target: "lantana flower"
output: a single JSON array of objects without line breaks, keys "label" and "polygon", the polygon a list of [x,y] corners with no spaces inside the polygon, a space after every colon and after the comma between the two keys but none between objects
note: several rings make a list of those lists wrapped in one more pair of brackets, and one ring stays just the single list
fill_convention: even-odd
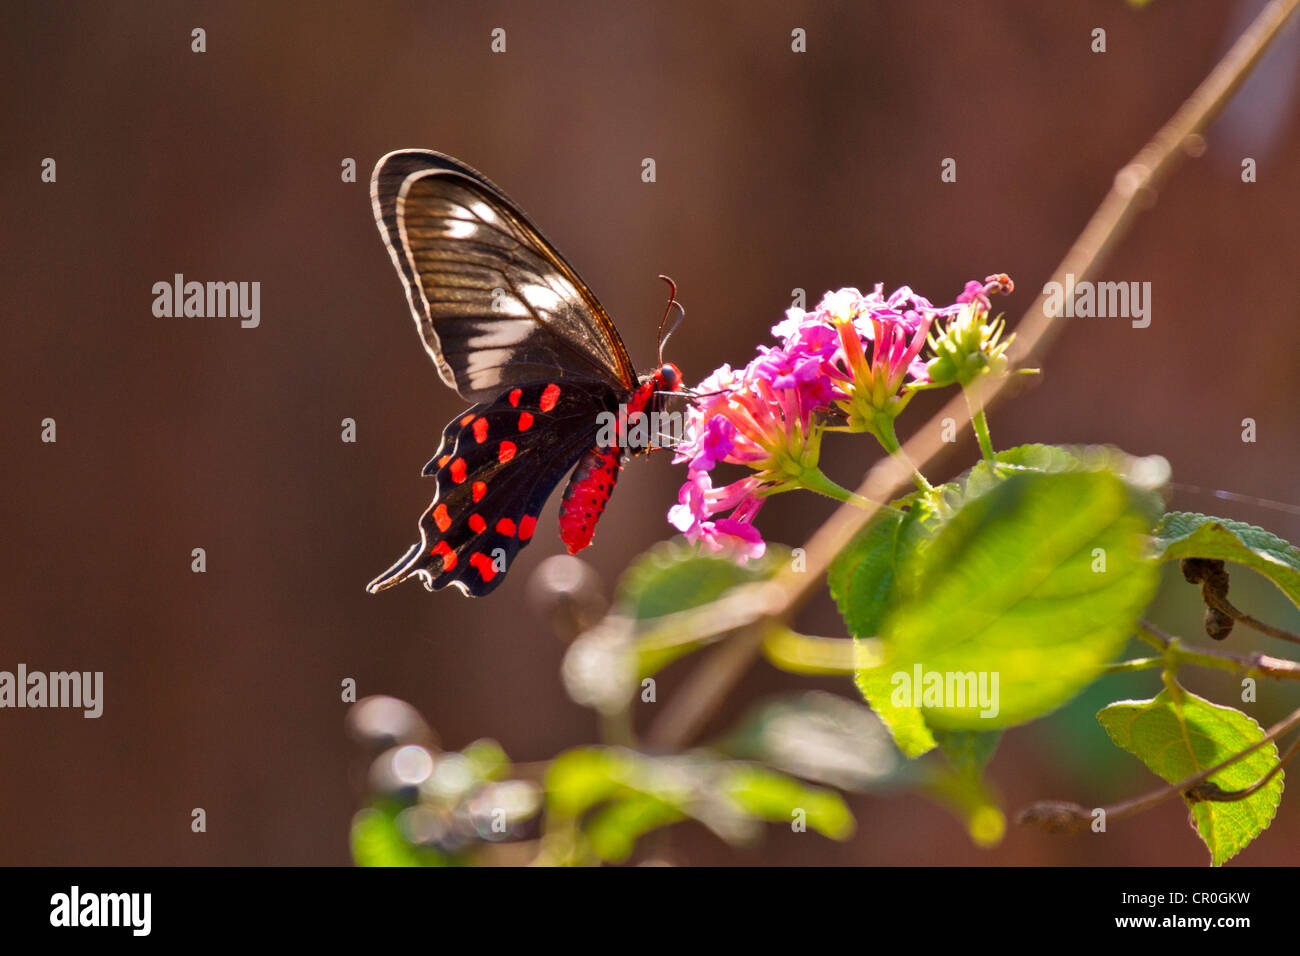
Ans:
[{"label": "lantana flower", "polygon": [[[771,331],[780,344],[759,347],[757,356],[742,369],[721,366],[694,390],[684,440],[677,446],[675,461],[688,463],[688,477],[668,518],[691,541],[702,542],[714,552],[728,551],[742,561],[763,555],[766,544],[752,522],[766,497],[798,487],[862,505],[863,499],[832,482],[818,468],[820,444],[826,429],[871,433],[890,454],[900,453],[893,422],[917,390],[955,382],[943,360],[953,348],[973,340],[990,367],[1005,351],[1000,325],[990,330],[987,320],[989,293],[1010,290],[1010,280],[1001,275],[981,283],[971,282],[953,305],[940,309],[905,286],[886,296],[881,284],[865,295],[851,287],[827,293],[812,311],[792,307]],[[720,464],[743,466],[750,474],[715,488],[711,472]],[[928,339],[939,358],[921,356]],[[917,484],[928,491],[928,482],[917,473]]]},{"label": "lantana flower", "polygon": [[1008,294],[1015,288],[1011,279],[1004,274],[987,277],[984,283],[968,282],[956,305],[950,308],[946,319],[928,339],[934,356],[927,362],[927,375],[935,385],[959,384],[965,389],[982,375],[1001,375],[1008,368],[1005,353],[1015,336],[1002,337],[1006,323],[1001,317],[989,320],[991,293]]}]

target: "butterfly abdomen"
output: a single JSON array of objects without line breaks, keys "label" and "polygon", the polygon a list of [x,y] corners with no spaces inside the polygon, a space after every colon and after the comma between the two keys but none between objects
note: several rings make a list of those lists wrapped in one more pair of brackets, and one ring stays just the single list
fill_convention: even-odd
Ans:
[{"label": "butterfly abdomen", "polygon": [[575,554],[591,544],[597,523],[611,496],[621,468],[622,448],[597,445],[588,450],[582,457],[564,493],[559,518],[561,537],[570,554]]},{"label": "butterfly abdomen", "polygon": [[[634,446],[616,445],[612,446],[596,445],[589,449],[580,460],[564,492],[560,514],[561,537],[570,554],[576,554],[591,544],[597,524],[612,494],[620,472],[625,451],[635,455],[649,450],[654,440],[649,444]],[[627,434],[627,417],[645,412],[658,393],[677,389],[680,376],[672,365],[673,381],[667,382],[662,369],[639,385],[628,397],[620,415],[620,443]]]}]

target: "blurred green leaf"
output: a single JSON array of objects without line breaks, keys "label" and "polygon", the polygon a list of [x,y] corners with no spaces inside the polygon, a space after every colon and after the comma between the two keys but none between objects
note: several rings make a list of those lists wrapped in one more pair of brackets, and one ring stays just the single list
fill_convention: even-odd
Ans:
[{"label": "blurred green leaf", "polygon": [[689,817],[698,821],[729,842],[743,842],[755,834],[757,820],[791,822],[794,809],[805,810],[809,827],[840,840],[852,829],[852,817],[838,795],[754,764],[722,759],[706,750],[659,758],[623,748],[591,747],[567,752],[553,761],[546,783],[550,808],[560,822],[586,820],[582,824],[588,847],[603,859],[619,861],[630,855],[638,838],[651,830]]},{"label": "blurred green leaf", "polygon": [[632,793],[594,814],[586,829],[586,835],[592,849],[604,860],[617,863],[625,861],[632,853],[639,838],[653,830],[686,819],[686,815],[676,806],[656,796],[642,793]]},{"label": "blurred green leaf", "polygon": [[[715,600],[734,587],[768,578],[790,561],[789,548],[769,543],[764,556],[741,565],[730,558],[701,553],[699,548],[679,537],[659,544],[646,551],[631,564],[620,581],[616,603],[622,612],[634,620],[644,620],[694,608]],[[640,678],[652,675],[676,659],[701,647],[697,641],[665,646],[638,645],[638,671]]]},{"label": "blurred green leaf", "polygon": [[1300,607],[1300,550],[1281,538],[1261,528],[1238,521],[1213,517],[1198,513],[1172,512],[1164,515],[1155,531],[1160,560],[1168,561],[1194,557],[1224,560],[1247,566],[1269,579],[1296,605]]},{"label": "blurred green leaf", "polygon": [[754,764],[736,764],[728,773],[724,784],[726,795],[749,815],[773,822],[790,824],[798,820],[797,814],[802,812],[808,826],[827,837],[841,841],[850,837],[854,829],[853,817],[843,799],[833,791],[812,786]]},{"label": "blurred green leaf", "polygon": [[953,768],[959,772],[972,774],[976,776],[982,775],[998,746],[1002,736],[1002,731],[981,732],[979,731],[937,730],[934,735],[939,747]]},{"label": "blurred green leaf", "polygon": [[[899,673],[911,680],[918,665],[925,674],[987,676],[990,691],[997,675],[997,714],[984,717],[978,702],[923,707],[926,723],[951,729],[989,730],[1028,721],[1060,706],[1095,678],[1103,665],[1114,659],[1154,594],[1158,576],[1149,552],[1149,531],[1155,519],[1153,496],[1135,489],[1110,470],[1053,473],[1015,472],[963,503],[914,560],[917,586],[908,599],[890,608],[882,624],[886,660],[863,693],[880,697]],[[894,706],[916,704],[905,683],[895,685]]]},{"label": "blurred green leaf", "polygon": [[789,548],[769,543],[765,556],[742,565],[732,559],[701,552],[698,547],[679,537],[657,544],[635,559],[624,574],[619,584],[617,602],[622,610],[636,620],[643,620],[693,608],[714,600],[734,586],[768,578],[790,560]]},{"label": "blurred green leaf", "polygon": [[510,762],[503,748],[494,740],[485,738],[474,741],[460,751],[467,759],[475,776],[482,780],[499,780],[509,771]]},{"label": "blurred green leaf", "polygon": [[773,624],[769,626],[762,645],[764,656],[776,667],[790,673],[809,675],[840,675],[853,672],[862,665],[859,645],[851,639],[819,637],[801,634],[783,626]]},{"label": "blurred green leaf", "polygon": [[770,700],[751,710],[719,746],[733,756],[754,760],[802,778],[849,790],[869,789],[893,778],[900,765],[899,756],[879,718],[861,703],[821,691],[811,691]]},{"label": "blurred green leaf", "polygon": [[989,847],[998,844],[1005,834],[1005,816],[995,791],[984,779],[984,772],[1001,739],[1002,731],[985,731],[935,730],[934,736],[948,766],[935,768],[922,790],[953,812],[964,824],[971,839],[978,846]]},{"label": "blurred green leaf", "polygon": [[1005,834],[1006,820],[996,795],[979,773],[947,767],[937,767],[922,791],[954,814],[964,825],[972,841],[980,847],[990,847],[1000,843]]},{"label": "blurred green leaf", "polygon": [[555,758],[548,769],[545,780],[548,803],[553,811],[567,817],[577,817],[591,807],[608,799],[619,791],[631,769],[633,759],[631,753],[617,748],[586,747],[566,751]]},{"label": "blurred green leaf", "polygon": [[374,807],[361,810],[353,818],[350,834],[351,855],[358,865],[369,867],[397,867],[442,866],[449,865],[451,861],[433,848],[414,847],[405,840],[395,821],[395,815],[389,810]]},{"label": "blurred green leaf", "polygon": [[[1264,738],[1264,731],[1253,718],[1233,708],[1216,705],[1179,687],[1176,697],[1167,689],[1151,700],[1115,702],[1098,713],[1099,722],[1118,746],[1133,754],[1166,782],[1176,783],[1225,760]],[[1246,799],[1230,802],[1188,801],[1199,834],[1209,850],[1215,867],[1237,854],[1271,823],[1281,798],[1284,774],[1280,771],[1264,788]],[[1226,791],[1240,791],[1257,782],[1278,763],[1278,748],[1272,741],[1216,774],[1210,780]]]}]

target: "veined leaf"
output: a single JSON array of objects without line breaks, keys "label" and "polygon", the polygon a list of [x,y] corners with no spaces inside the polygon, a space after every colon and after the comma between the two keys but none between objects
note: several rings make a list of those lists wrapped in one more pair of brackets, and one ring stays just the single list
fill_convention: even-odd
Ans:
[{"label": "veined leaf", "polygon": [[[1150,555],[1149,530],[1156,520],[1152,496],[1109,470],[1050,473],[1018,472],[1001,479],[983,494],[967,499],[913,560],[916,585],[908,599],[890,608],[881,626],[886,660],[871,689],[879,694],[892,683],[895,704],[920,705],[929,726],[984,731],[1022,723],[1054,710],[1091,682],[1118,653],[1157,589],[1157,565]],[[971,700],[977,690],[990,700]]]},{"label": "veined leaf", "polygon": [[1155,531],[1156,541],[1160,558],[1167,561],[1193,557],[1226,560],[1249,567],[1268,578],[1296,605],[1300,607],[1300,550],[1286,541],[1258,527],[1237,521],[1213,517],[1196,513],[1172,512],[1164,515]]},{"label": "veined leaf", "polygon": [[[1098,720],[1116,744],[1137,757],[1163,780],[1173,784],[1219,763],[1262,739],[1265,732],[1255,720],[1239,710],[1214,704],[1180,688],[1177,699],[1167,689],[1148,701],[1122,701],[1109,705],[1098,714]],[[1241,851],[1272,822],[1283,791],[1283,772],[1279,772],[1264,788],[1246,799],[1230,802],[1208,801],[1188,802],[1199,834],[1209,850],[1215,867]],[[1278,763],[1278,749],[1271,741],[1209,778],[1225,791],[1240,791],[1257,782]]]},{"label": "veined leaf", "polygon": [[919,708],[908,704],[896,705],[893,701],[894,686],[890,681],[895,668],[882,666],[859,670],[855,676],[855,683],[859,691],[889,731],[899,749],[909,758],[916,758],[933,749],[937,743]]}]

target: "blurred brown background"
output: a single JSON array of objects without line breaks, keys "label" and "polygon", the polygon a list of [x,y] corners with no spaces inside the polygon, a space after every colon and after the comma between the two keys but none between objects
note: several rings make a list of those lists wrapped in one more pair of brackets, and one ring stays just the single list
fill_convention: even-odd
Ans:
[{"label": "blurred brown background", "polygon": [[[0,427],[5,453],[0,668],[104,670],[105,716],[93,721],[69,711],[0,710],[0,864],[341,864],[357,799],[339,681],[413,701],[451,748],[491,735],[522,761],[595,739],[594,717],[565,698],[558,674],[563,647],[525,612],[525,583],[539,560],[558,551],[553,503],[508,583],[482,602],[410,586],[369,598],[362,586],[406,549],[433,484],[418,474],[460,403],[427,361],[372,218],[366,185],[373,162],[394,147],[436,147],[482,170],[515,197],[574,263],[616,317],[636,361],[649,365],[668,272],[690,313],[669,351],[691,379],[748,356],[789,304],[791,291],[907,284],[940,303],[989,272],[1009,271],[1019,288],[1005,306],[1013,320],[1029,304],[1122,165],[1208,72],[1257,3],[929,3],[131,3],[6,3],[3,12],[4,343]],[[1281,48],[1118,249],[1102,278],[1153,283],[1153,324],[1073,319],[1035,386],[992,417],[996,443],[1105,441],[1170,458],[1177,482],[1300,504],[1300,345],[1298,41],[1294,23]],[[1059,838],[1013,828],[998,849],[977,850],[949,814],[913,796],[853,797],[859,832],[847,845],[773,828],[754,850],[734,851],[687,827],[658,849],[676,863],[1204,863],[1208,856],[1173,803],[1100,837]],[[1067,798],[1091,805],[1153,788],[1157,779],[1109,744],[1091,714],[1110,699],[1155,693],[1157,676],[1112,678],[1054,717],[1008,734],[990,769],[1010,812],[1034,799]],[[671,531],[662,519],[682,476],[660,455],[629,468],[589,556],[610,585],[633,555]],[[180,272],[190,279],[262,282],[262,326],[243,330],[234,319],[154,318],[151,286]],[[1300,540],[1300,516],[1186,490],[1171,505],[1249,520]],[[809,497],[784,496],[761,519],[768,538],[797,544],[830,510]],[[1241,863],[1296,863],[1300,808],[1288,793],[1273,829],[1238,858]],[[819,686],[853,696],[848,681],[802,681],[756,664],[716,731],[746,704],[780,688]],[[1300,618],[1267,584],[1237,571],[1233,598],[1260,616],[1296,629]],[[1193,636],[1200,618],[1193,589],[1170,577],[1156,619]],[[862,442],[828,443],[827,472],[852,484],[875,457]],[[1252,713],[1265,724],[1295,707],[1298,689],[1265,683]],[[829,599],[805,612],[809,631],[837,633]],[[1236,682],[1195,676],[1190,686],[1231,704]],[[972,462],[969,440],[933,471],[944,478]],[[1241,157],[1258,160],[1258,183],[1240,182]],[[958,159],[958,183],[940,183],[942,158]],[[688,668],[676,667],[659,681],[662,702]],[[207,809],[208,833],[190,833],[191,808]],[[358,444],[339,441],[344,416],[359,422]],[[44,417],[57,419],[58,444],[38,441]],[[1107,29],[1108,53],[1090,53],[1092,28]],[[492,28],[507,29],[507,53],[488,51]],[[190,573],[193,547],[207,549],[208,573]],[[807,29],[808,53],[790,52],[792,28]],[[57,159],[57,184],[40,182],[42,158]],[[1240,442],[1242,418],[1258,421],[1258,443]],[[919,401],[901,427],[914,428],[934,405]],[[339,181],[343,158],[357,159],[358,183]],[[192,28],[207,30],[207,53],[190,52]],[[658,182],[640,182],[642,158],[656,159]],[[1265,645],[1237,633],[1234,649]]]}]

